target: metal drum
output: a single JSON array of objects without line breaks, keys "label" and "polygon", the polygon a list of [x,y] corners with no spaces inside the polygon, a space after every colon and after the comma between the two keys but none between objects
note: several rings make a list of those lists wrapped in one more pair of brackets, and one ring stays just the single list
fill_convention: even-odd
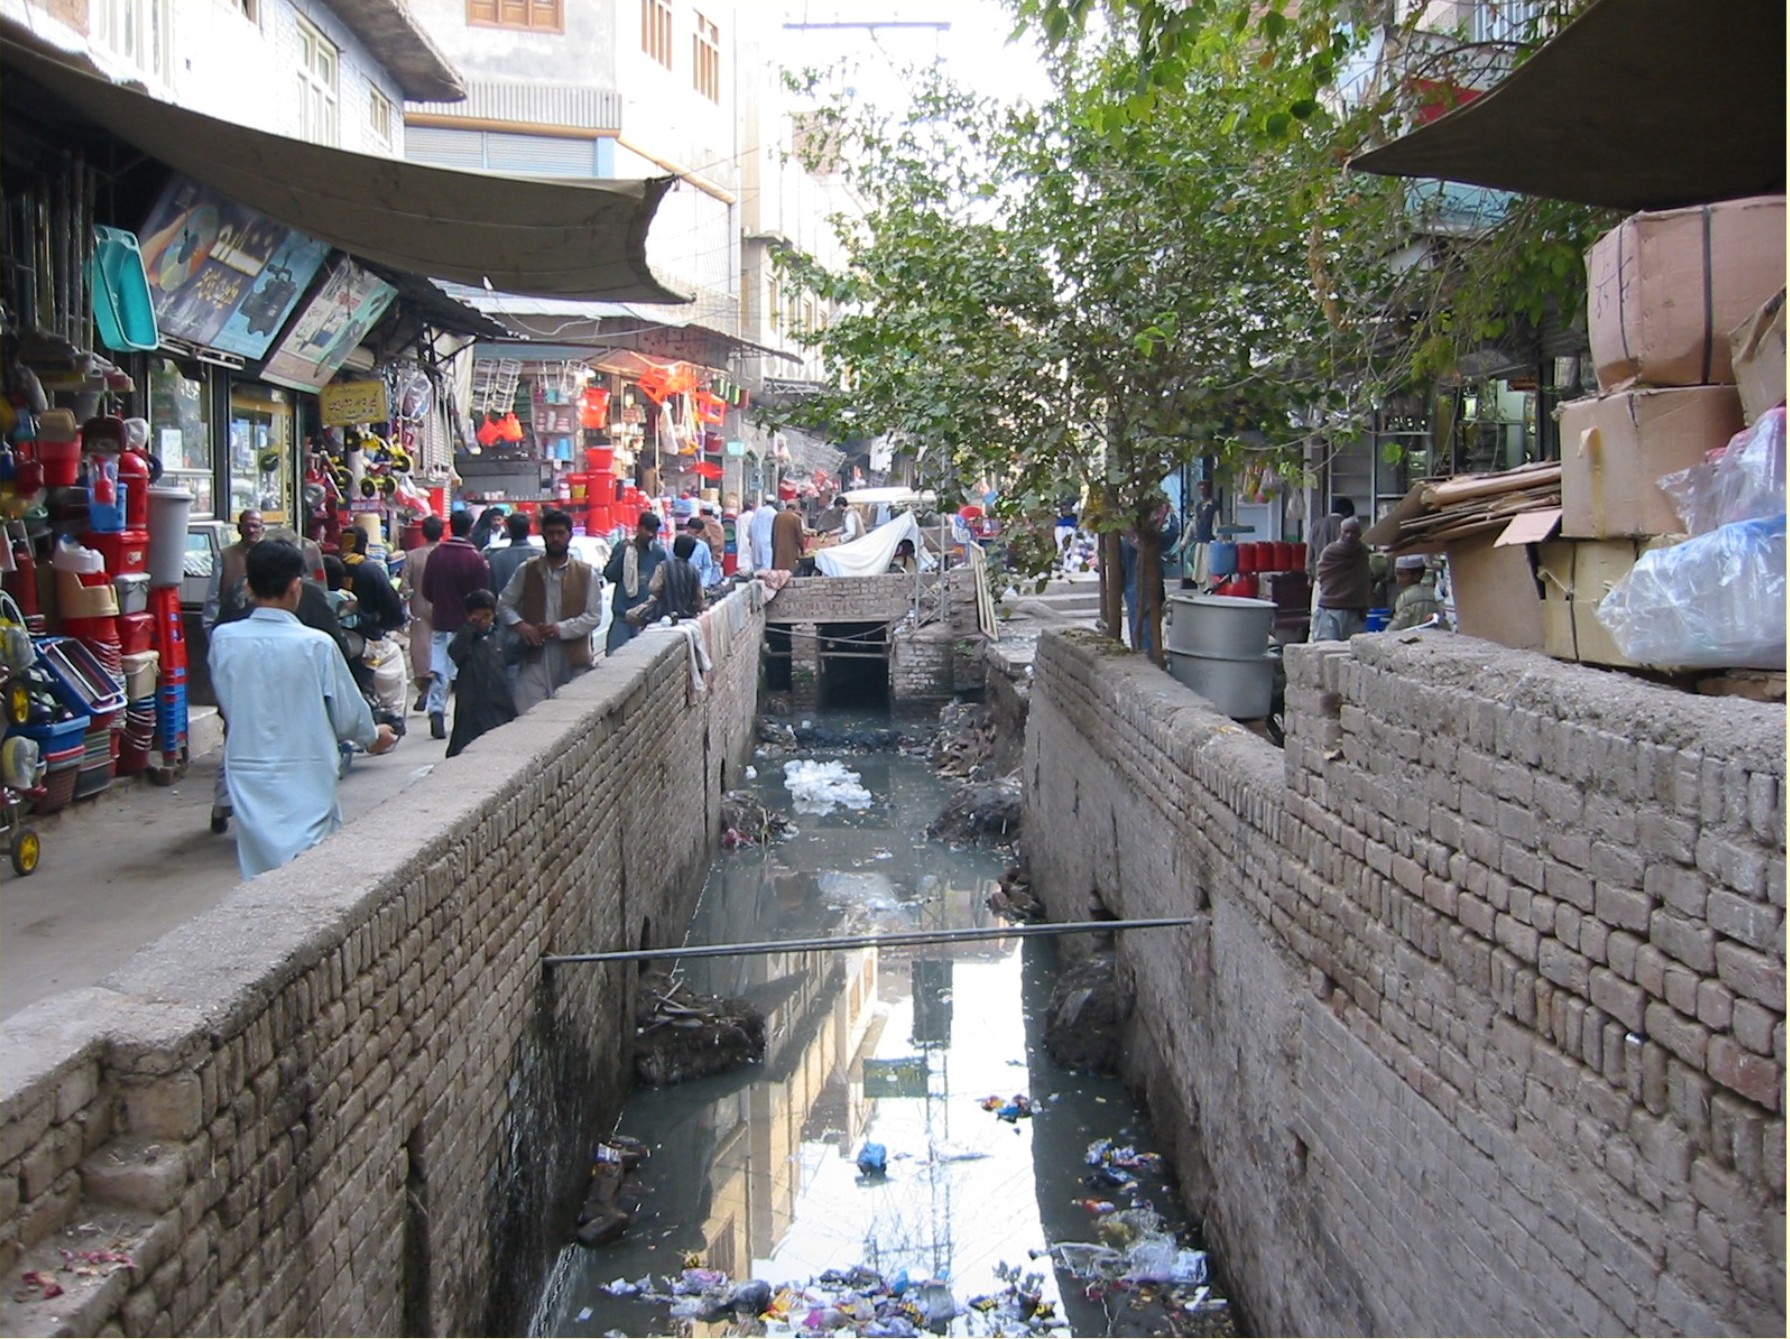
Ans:
[{"label": "metal drum", "polygon": [[1201,656],[1171,650],[1168,654],[1172,676],[1210,703],[1219,713],[1237,720],[1265,719],[1271,708],[1276,657],[1266,652],[1244,659]]},{"label": "metal drum", "polygon": [[1218,595],[1171,594],[1166,604],[1167,624],[1164,645],[1171,651],[1222,658],[1245,659],[1260,655],[1266,648],[1277,608],[1273,601]]}]

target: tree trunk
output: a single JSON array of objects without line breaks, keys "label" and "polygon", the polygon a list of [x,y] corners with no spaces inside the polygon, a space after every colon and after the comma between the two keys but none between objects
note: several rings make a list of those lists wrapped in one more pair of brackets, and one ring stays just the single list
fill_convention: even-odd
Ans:
[{"label": "tree trunk", "polygon": [[1123,564],[1120,537],[1117,532],[1107,531],[1100,534],[1101,612],[1107,635],[1118,641],[1124,642]]},{"label": "tree trunk", "polygon": [[1138,595],[1140,644],[1147,640],[1151,660],[1160,667],[1166,665],[1162,634],[1162,581],[1160,569],[1160,532],[1155,529],[1153,516],[1138,532]]}]

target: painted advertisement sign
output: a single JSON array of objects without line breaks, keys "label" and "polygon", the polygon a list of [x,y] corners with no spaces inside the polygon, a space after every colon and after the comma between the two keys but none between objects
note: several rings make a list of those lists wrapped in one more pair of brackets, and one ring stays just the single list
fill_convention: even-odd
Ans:
[{"label": "painted advertisement sign", "polygon": [[141,251],[162,334],[255,360],[263,356],[327,256],[328,247],[182,176],[172,178],[141,232]]},{"label": "painted advertisement sign", "polygon": [[320,289],[295,321],[279,347],[260,372],[263,380],[297,389],[315,391],[325,385],[388,308],[397,290],[345,257],[335,263]]}]

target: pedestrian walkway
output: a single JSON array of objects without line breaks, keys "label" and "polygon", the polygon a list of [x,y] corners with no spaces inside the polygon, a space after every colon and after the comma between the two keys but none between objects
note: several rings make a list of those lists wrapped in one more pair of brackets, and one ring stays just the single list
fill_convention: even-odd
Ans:
[{"label": "pedestrian walkway", "polygon": [[[218,903],[241,883],[233,829],[221,837],[209,831],[209,816],[221,749],[193,762],[184,776],[167,787],[128,777],[117,781],[103,794],[36,823],[42,837],[42,863],[33,876],[0,876],[0,1020],[56,992],[94,984],[118,968],[139,948]],[[441,760],[445,745],[429,739],[426,719],[412,715],[409,735],[389,754],[376,758],[358,754],[338,793],[346,823],[357,822],[399,794]]]}]

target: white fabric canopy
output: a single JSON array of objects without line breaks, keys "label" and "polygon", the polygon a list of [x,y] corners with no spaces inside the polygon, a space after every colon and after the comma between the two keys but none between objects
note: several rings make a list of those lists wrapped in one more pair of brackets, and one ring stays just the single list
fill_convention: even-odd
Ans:
[{"label": "white fabric canopy", "polygon": [[897,545],[904,539],[913,540],[917,561],[923,568],[930,564],[920,529],[911,512],[904,513],[877,527],[859,539],[817,550],[813,559],[819,572],[826,576],[845,577],[880,575],[888,573]]}]

